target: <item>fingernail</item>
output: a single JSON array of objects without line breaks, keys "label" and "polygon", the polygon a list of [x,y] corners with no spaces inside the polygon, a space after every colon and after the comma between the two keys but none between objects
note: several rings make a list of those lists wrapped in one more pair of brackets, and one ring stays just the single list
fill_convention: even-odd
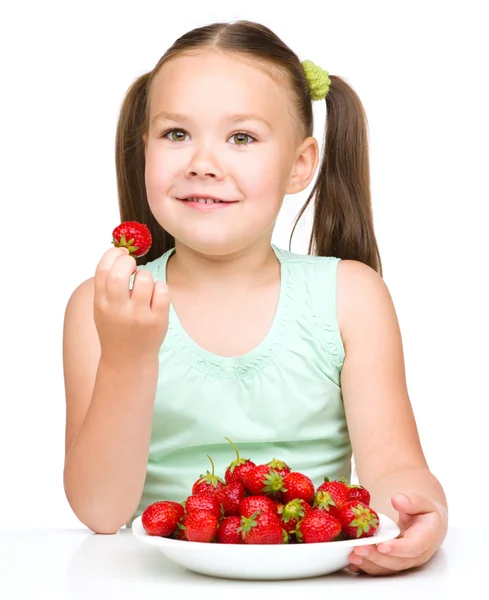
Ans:
[{"label": "fingernail", "polygon": [[396,500],[400,503],[404,505],[406,505],[410,502],[409,501],[408,497],[402,494],[396,496]]},{"label": "fingernail", "polygon": [[357,555],[364,556],[368,556],[369,553],[369,549],[365,547],[358,547],[354,550]]},{"label": "fingernail", "polygon": [[355,564],[353,565],[358,565],[362,564],[363,559],[361,557],[357,556],[352,556],[350,559],[350,563]]},{"label": "fingernail", "polygon": [[381,545],[377,547],[377,550],[382,553],[389,553],[391,550],[391,546],[387,545]]}]

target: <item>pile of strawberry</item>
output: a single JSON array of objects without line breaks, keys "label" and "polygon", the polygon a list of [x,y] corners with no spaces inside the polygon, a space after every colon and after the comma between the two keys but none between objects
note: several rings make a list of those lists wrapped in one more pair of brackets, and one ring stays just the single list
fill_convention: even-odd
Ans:
[{"label": "pile of strawberry", "polygon": [[212,472],[208,471],[193,484],[191,494],[181,503],[167,500],[157,501],[147,507],[142,514],[142,526],[149,535],[168,537],[183,541],[208,542],[231,544],[268,544],[328,542],[346,539],[354,539],[373,536],[379,528],[379,516],[370,506],[370,494],[365,487],[348,484],[344,479],[331,481],[325,476],[324,482],[316,488],[310,478],[302,473],[293,471],[285,462],[274,459],[266,464],[257,465],[249,459],[240,458],[238,450],[232,441],[226,438],[234,447],[237,457],[227,468],[223,479],[214,474],[214,465],[211,458]]}]

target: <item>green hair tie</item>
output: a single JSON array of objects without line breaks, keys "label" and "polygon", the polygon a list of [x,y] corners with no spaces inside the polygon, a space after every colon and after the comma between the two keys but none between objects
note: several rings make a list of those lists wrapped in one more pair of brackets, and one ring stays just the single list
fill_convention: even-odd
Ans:
[{"label": "green hair tie", "polygon": [[317,100],[321,100],[325,98],[329,90],[331,82],[328,72],[309,60],[303,60],[302,64],[309,87],[311,99],[314,101]]}]

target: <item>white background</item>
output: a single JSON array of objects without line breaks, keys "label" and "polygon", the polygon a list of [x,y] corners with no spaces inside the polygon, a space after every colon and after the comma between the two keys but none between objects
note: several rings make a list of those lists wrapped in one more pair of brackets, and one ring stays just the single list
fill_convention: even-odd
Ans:
[{"label": "white background", "polygon": [[[115,128],[123,95],[136,77],[152,69],[173,41],[189,29],[218,20],[253,19],[270,26],[303,59],[308,58],[351,83],[364,104],[369,121],[372,193],[376,231],[384,267],[384,277],[395,303],[403,337],[409,391],[428,463],[447,490],[453,523],[464,521],[467,500],[475,499],[472,484],[488,492],[485,472],[487,428],[483,415],[489,396],[486,384],[488,350],[487,239],[489,102],[487,80],[488,41],[482,2],[384,1],[275,3],[262,1],[108,2],[78,2],[16,2],[1,8],[1,173],[0,178],[2,253],[1,314],[0,513],[3,525],[15,527],[83,527],[68,506],[63,489],[65,404],[62,362],[62,330],[65,305],[76,286],[94,273],[98,260],[110,245],[112,228],[119,222],[114,161]],[[286,199],[273,242],[286,249],[294,217],[307,197],[308,191]],[[292,251],[307,252],[308,220],[295,236]],[[316,136],[322,137],[325,106],[317,102]]]}]

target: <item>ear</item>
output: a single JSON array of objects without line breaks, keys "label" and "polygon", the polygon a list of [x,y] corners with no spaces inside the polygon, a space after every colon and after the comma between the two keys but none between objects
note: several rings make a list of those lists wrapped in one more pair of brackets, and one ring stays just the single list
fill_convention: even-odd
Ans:
[{"label": "ear", "polygon": [[297,150],[292,170],[285,193],[288,194],[295,194],[304,190],[309,184],[313,178],[319,161],[319,150],[317,140],[313,137],[307,137],[301,144]]}]

